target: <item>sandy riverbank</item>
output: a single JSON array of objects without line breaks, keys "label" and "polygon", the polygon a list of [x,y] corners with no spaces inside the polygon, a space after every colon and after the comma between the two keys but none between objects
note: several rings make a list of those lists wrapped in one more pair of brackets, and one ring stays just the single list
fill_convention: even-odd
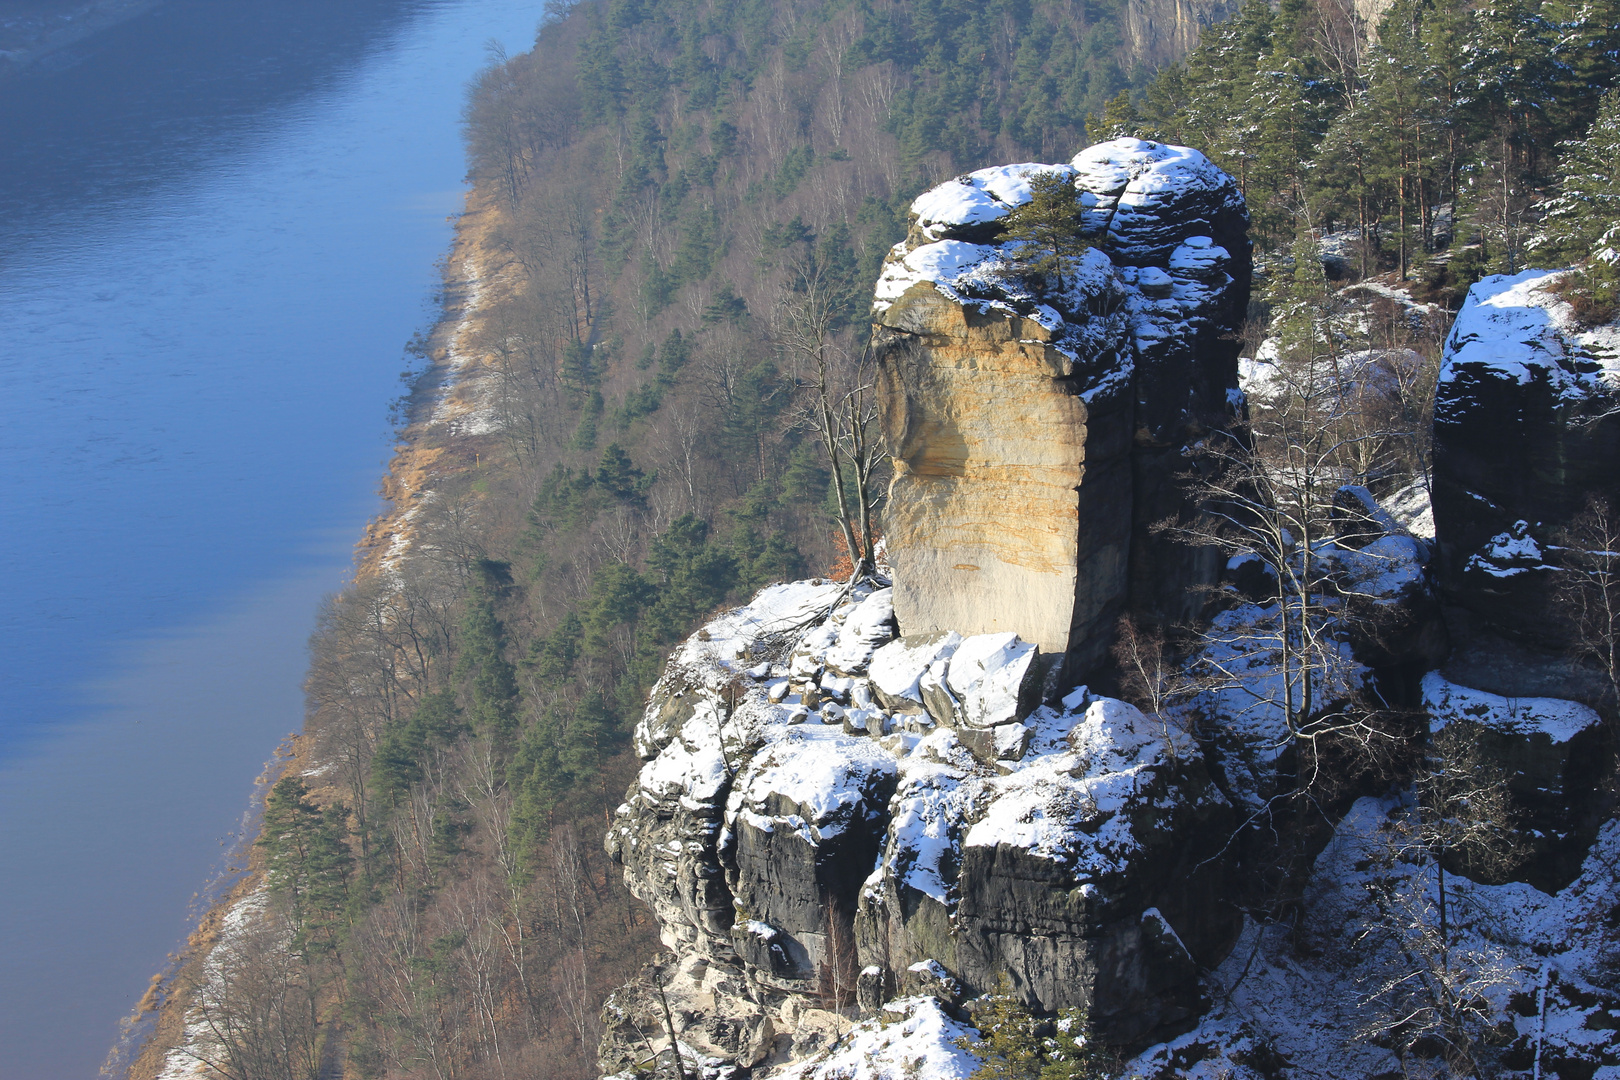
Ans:
[{"label": "sandy riverbank", "polygon": [[[430,363],[411,388],[407,412],[410,420],[381,484],[390,509],[367,525],[355,549],[355,579],[360,582],[384,573],[410,550],[413,540],[412,519],[439,481],[474,467],[493,423],[486,367],[466,343],[476,332],[482,307],[503,285],[503,275],[490,238],[493,215],[474,192],[457,220],[454,240],[445,264],[441,312],[427,340]],[[153,978],[151,987],[125,1025],[126,1038],[112,1051],[105,1074],[137,1080],[191,1080],[214,1075],[188,1048],[204,1031],[188,1014],[217,949],[230,947],[232,931],[265,899],[261,860],[254,846],[263,796],[278,778],[289,772],[303,776],[318,801],[342,797],[324,778],[335,772],[315,754],[316,741],[307,730],[278,751],[259,780],[250,812],[254,815],[234,865],[242,868],[204,907],[183,951]]]}]

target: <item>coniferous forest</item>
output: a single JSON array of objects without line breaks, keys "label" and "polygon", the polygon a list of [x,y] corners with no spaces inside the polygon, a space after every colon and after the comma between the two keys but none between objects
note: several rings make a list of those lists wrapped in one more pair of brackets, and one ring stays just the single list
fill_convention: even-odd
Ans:
[{"label": "coniferous forest", "polygon": [[476,312],[459,347],[488,367],[494,423],[470,435],[432,424],[426,399],[445,361],[442,340],[419,336],[397,415],[401,436],[444,453],[414,517],[411,551],[329,600],[313,640],[303,774],[290,769],[269,794],[256,855],[271,912],[228,979],[181,976],[218,1036],[221,1076],[481,1077],[594,1075],[602,999],[658,951],[657,928],[602,853],[602,834],[638,765],[631,732],[670,649],[715,610],[775,581],[849,573],[867,539],[840,526],[851,504],[873,499],[880,528],[884,469],[861,475],[815,405],[824,382],[854,390],[873,283],[919,192],[958,173],[1011,161],[1066,161],[1086,143],[1128,135],[1197,147],[1239,181],[1249,207],[1257,273],[1247,341],[1287,351],[1290,335],[1348,334],[1347,348],[1401,348],[1419,359],[1393,400],[1403,431],[1358,465],[1356,481],[1384,494],[1425,478],[1427,409],[1448,318],[1480,275],[1580,263],[1569,295],[1594,323],[1615,313],[1620,139],[1620,4],[1612,0],[1395,0],[1370,22],[1351,0],[1251,0],[1180,61],[1149,71],[1126,34],[1126,0],[587,0],[548,6],[532,52],[495,56],[467,91],[465,131],[479,282]]}]

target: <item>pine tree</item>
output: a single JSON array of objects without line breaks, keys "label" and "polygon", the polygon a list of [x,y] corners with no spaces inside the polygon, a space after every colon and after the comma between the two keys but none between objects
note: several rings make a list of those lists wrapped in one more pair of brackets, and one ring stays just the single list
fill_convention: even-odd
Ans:
[{"label": "pine tree", "polygon": [[1091,143],[1127,137],[1137,137],[1142,124],[1129,89],[1122,91],[1107,103],[1100,118],[1094,115],[1088,116],[1086,124],[1086,139]]},{"label": "pine tree", "polygon": [[425,696],[408,718],[388,724],[380,734],[371,762],[371,788],[383,806],[395,807],[406,797],[411,787],[422,780],[424,762],[430,748],[450,744],[466,730],[460,719],[453,691],[445,690]]},{"label": "pine tree", "polygon": [[1414,0],[1399,0],[1381,19],[1378,44],[1372,49],[1368,66],[1367,117],[1378,133],[1373,158],[1375,174],[1383,187],[1393,195],[1397,219],[1398,272],[1401,280],[1407,279],[1411,260],[1412,219],[1415,214],[1426,238],[1428,200],[1425,193],[1426,107],[1430,99],[1429,70],[1422,46],[1420,12]]},{"label": "pine tree", "polygon": [[520,694],[514,666],[504,658],[505,628],[495,612],[492,583],[485,581],[474,585],[460,629],[461,652],[455,668],[455,677],[462,687],[466,718],[475,734],[495,740],[499,746],[506,746],[515,734],[519,723]]},{"label": "pine tree", "polygon": [[267,799],[260,838],[255,842],[266,856],[266,882],[270,892],[284,903],[294,932],[293,948],[300,953],[335,950],[342,928],[347,925],[349,886],[353,860],[346,841],[345,809],[337,804],[324,810],[310,801],[308,788],[299,776],[285,776],[276,783]]},{"label": "pine tree", "polygon": [[1031,200],[1010,211],[1006,217],[1001,249],[1007,275],[1026,281],[1043,290],[1062,292],[1090,245],[1082,238],[1082,213],[1073,176],[1064,172],[1041,172],[1030,177]]},{"label": "pine tree", "polygon": [[1615,164],[1620,161],[1620,90],[1604,93],[1597,116],[1583,139],[1564,144],[1558,195],[1548,204],[1539,233],[1530,249],[1538,255],[1560,261],[1575,261],[1606,251],[1603,261],[1615,261],[1614,249],[1620,249],[1620,173]]},{"label": "pine tree", "polygon": [[598,487],[620,500],[640,502],[653,481],[641,469],[636,467],[630,457],[618,443],[612,443],[604,449],[596,473],[595,480]]}]

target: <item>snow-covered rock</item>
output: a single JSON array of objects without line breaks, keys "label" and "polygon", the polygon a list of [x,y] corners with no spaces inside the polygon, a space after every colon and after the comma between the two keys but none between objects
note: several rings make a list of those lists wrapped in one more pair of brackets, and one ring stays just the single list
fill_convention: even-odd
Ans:
[{"label": "snow-covered rock", "polygon": [[[869,680],[876,699],[893,713],[921,713],[929,711],[923,698],[922,681],[933,665],[940,664],[942,672],[953,653],[963,640],[954,630],[941,633],[900,638],[890,642],[875,652],[870,663]],[[943,681],[936,675],[929,684],[941,688]],[[943,709],[942,719],[948,720],[952,711],[948,706]]]},{"label": "snow-covered rock", "polygon": [[[1040,1008],[1091,1005],[1096,1021],[1122,1043],[1185,1027],[1200,1008],[1196,965],[1219,962],[1236,929],[1233,912],[1201,902],[1226,865],[1216,856],[1231,827],[1230,808],[1209,779],[1196,741],[1125,703],[1076,690],[1060,705],[1040,706],[1035,648],[1012,633],[887,641],[887,589],[791,585],[768,588],[750,604],[718,617],[676,650],[648,705],[635,744],[647,758],[605,842],[634,893],[652,905],[674,959],[666,991],[680,999],[678,1036],[699,1059],[749,1066],[767,1023],[789,1031],[829,1001],[880,1003],[900,992],[977,995],[1005,976]],[[651,1000],[633,985],[621,993],[602,1067],[619,1072],[632,1053],[634,1001]],[[911,1003],[900,1009],[920,1040],[939,1029],[937,1005]],[[832,674],[840,649],[873,647],[867,660]],[[831,1013],[815,1014],[842,1053],[849,1038]],[[941,694],[951,705],[937,718],[910,711]],[[780,682],[767,676],[790,665],[802,673]],[[719,1016],[731,1042],[706,1033]]]},{"label": "snow-covered rock", "polygon": [[950,657],[945,682],[958,704],[958,718],[968,727],[989,728],[1019,720],[1031,711],[1039,692],[1038,649],[1011,632],[999,634],[978,635],[963,640]]},{"label": "snow-covered rock", "polygon": [[1459,684],[1435,670],[1423,677],[1422,694],[1431,732],[1461,726],[1479,759],[1505,776],[1521,849],[1511,864],[1500,872],[1503,879],[1525,880],[1549,891],[1566,885],[1578,871],[1602,818],[1600,777],[1606,763],[1602,717],[1580,702],[1544,697],[1507,697]]},{"label": "snow-covered rock", "polygon": [[[1505,1078],[1620,1076],[1620,994],[1616,994],[1617,941],[1607,923],[1620,900],[1620,822],[1607,822],[1572,882],[1552,896],[1520,883],[1484,885],[1447,873],[1447,960],[1440,957],[1439,875],[1433,860],[1414,848],[1410,831],[1415,806],[1409,796],[1357,801],[1316,860],[1296,921],[1266,925],[1247,922],[1241,941],[1207,980],[1216,1005],[1192,1031],[1149,1049],[1126,1065],[1123,1076],[1181,1076],[1197,1080],[1360,1080],[1372,1076],[1412,1074],[1433,1063],[1413,1055],[1401,1063],[1382,1036],[1397,1015],[1425,1022],[1422,988],[1448,979],[1448,987],[1484,1007],[1472,1027],[1491,1074]],[[1404,973],[1409,976],[1387,995],[1377,992]]]},{"label": "snow-covered rock", "polygon": [[1583,328],[1558,292],[1567,272],[1533,270],[1484,278],[1472,287],[1446,342],[1435,399],[1433,509],[1440,586],[1446,601],[1471,616],[1482,633],[1503,636],[1550,653],[1565,653],[1573,643],[1573,624],[1557,603],[1558,561],[1553,553],[1591,495],[1620,506],[1620,413],[1614,408],[1620,385],[1620,326]]}]

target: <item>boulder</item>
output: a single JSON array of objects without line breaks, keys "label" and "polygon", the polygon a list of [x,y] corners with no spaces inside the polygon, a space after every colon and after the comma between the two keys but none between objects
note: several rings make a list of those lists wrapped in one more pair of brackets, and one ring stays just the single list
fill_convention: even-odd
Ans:
[{"label": "boulder", "polygon": [[963,640],[960,634],[948,632],[903,637],[889,642],[875,651],[870,662],[869,676],[873,695],[890,712],[927,712],[920,683],[934,663],[947,660]]},{"label": "boulder", "polygon": [[949,658],[945,682],[956,703],[956,718],[960,725],[976,728],[990,728],[1011,723],[1028,715],[1038,703],[1041,679],[1038,648],[1012,633],[977,635],[963,640]]}]

